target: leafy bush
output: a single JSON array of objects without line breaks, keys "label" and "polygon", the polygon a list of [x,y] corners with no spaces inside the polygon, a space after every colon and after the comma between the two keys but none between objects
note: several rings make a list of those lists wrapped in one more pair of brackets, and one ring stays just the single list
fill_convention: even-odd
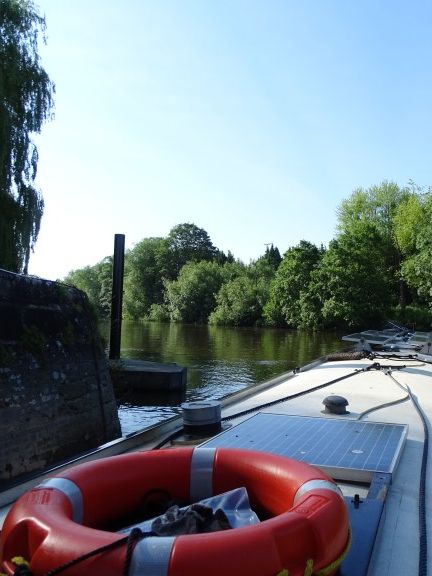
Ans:
[{"label": "leafy bush", "polygon": [[402,309],[398,306],[393,308],[390,313],[391,319],[400,324],[412,330],[431,331],[432,325],[432,312],[427,309],[412,305],[410,305]]},{"label": "leafy bush", "polygon": [[169,311],[165,305],[157,304],[152,304],[148,315],[148,319],[153,322],[170,322],[170,316]]},{"label": "leafy bush", "polygon": [[262,323],[262,316],[263,308],[269,297],[269,284],[267,280],[264,276],[255,276],[249,272],[237,277],[224,284],[221,288],[216,298],[217,304],[217,308],[211,313],[208,323],[218,325],[245,326],[258,325]]}]

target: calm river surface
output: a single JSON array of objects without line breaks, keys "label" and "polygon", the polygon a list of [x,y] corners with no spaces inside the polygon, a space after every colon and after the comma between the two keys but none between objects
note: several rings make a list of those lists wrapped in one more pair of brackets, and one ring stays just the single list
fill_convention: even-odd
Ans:
[{"label": "calm river surface", "polygon": [[[187,368],[187,386],[186,401],[205,399],[219,399],[238,390],[255,385],[333,351],[347,348],[338,335],[331,333],[309,333],[267,328],[234,328],[171,324],[145,323],[126,323],[122,324],[122,336],[121,357],[167,363],[176,363]],[[142,395],[119,399],[119,413],[123,436],[180,413],[181,399],[157,399]],[[161,405],[173,402],[175,405]]]}]

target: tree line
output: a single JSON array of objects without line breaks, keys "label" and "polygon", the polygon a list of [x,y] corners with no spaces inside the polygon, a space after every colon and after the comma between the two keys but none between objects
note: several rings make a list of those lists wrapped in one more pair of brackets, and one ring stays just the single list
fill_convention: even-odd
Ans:
[{"label": "tree line", "polygon": [[[268,246],[264,254],[247,264],[215,247],[206,231],[191,223],[179,224],[170,231],[167,237],[145,238],[125,254],[124,316],[129,319],[240,326],[266,326],[314,329],[355,329],[380,326],[389,318],[423,329],[429,329],[431,324],[432,290],[432,192],[418,187],[412,181],[406,188],[386,181],[366,189],[358,188],[337,208],[337,233],[326,248],[303,239],[281,256],[278,247]],[[65,280],[86,292],[100,316],[110,315],[112,258],[108,257],[95,265],[72,271]]]}]

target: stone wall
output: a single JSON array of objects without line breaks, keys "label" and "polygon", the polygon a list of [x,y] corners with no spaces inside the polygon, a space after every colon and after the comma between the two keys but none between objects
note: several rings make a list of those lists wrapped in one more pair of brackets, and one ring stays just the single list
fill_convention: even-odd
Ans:
[{"label": "stone wall", "polygon": [[117,408],[105,355],[99,339],[94,318],[85,294],[77,289],[55,282],[14,274],[0,270],[0,484],[26,473],[40,469],[118,437],[120,430]]}]

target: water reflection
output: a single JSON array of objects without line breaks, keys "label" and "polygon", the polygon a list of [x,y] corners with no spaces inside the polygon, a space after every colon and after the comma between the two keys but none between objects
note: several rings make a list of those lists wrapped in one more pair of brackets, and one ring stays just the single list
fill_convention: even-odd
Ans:
[{"label": "water reflection", "polygon": [[[174,362],[188,368],[187,400],[218,399],[241,389],[255,385],[333,351],[343,349],[339,335],[332,333],[311,333],[272,329],[246,328],[241,329],[207,326],[147,323],[124,323],[122,329],[122,357],[166,363]],[[179,413],[182,400],[165,398],[163,404],[174,402],[172,406],[153,406],[150,397],[130,397],[120,399],[119,412],[123,434],[127,434]],[[109,326],[104,330],[108,334]]]}]

